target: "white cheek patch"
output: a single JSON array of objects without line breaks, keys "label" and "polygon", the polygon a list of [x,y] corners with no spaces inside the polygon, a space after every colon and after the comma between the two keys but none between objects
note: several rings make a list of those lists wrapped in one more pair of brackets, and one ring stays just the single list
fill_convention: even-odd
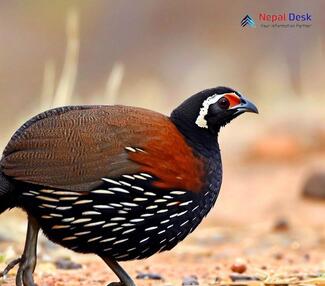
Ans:
[{"label": "white cheek patch", "polygon": [[205,118],[206,114],[207,115],[210,105],[211,105],[217,102],[220,98],[224,96],[224,94],[214,94],[206,99],[203,103],[201,108],[200,109],[199,115],[194,123],[198,126],[202,128],[208,128],[207,122]]}]

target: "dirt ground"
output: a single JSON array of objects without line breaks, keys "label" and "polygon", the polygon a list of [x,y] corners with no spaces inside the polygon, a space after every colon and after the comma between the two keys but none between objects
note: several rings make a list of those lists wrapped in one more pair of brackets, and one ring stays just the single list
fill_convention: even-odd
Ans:
[{"label": "dirt ground", "polygon": [[[325,203],[303,199],[300,193],[306,177],[312,170],[325,168],[318,156],[306,158],[291,163],[273,164],[262,162],[251,164],[236,164],[226,159],[224,184],[218,202],[207,218],[193,234],[171,251],[156,255],[146,260],[126,262],[122,264],[139,285],[199,285],[259,285],[263,283],[267,285],[325,285],[325,226],[324,222],[325,212]],[[116,281],[116,277],[101,260],[93,255],[79,255],[50,243],[41,235],[39,246],[39,261],[35,274],[35,279],[38,285],[51,286],[70,285],[105,285],[109,282]],[[1,267],[21,253],[25,228],[23,223],[24,215],[16,211],[0,216],[1,234],[0,241]],[[0,285],[14,285],[15,268],[5,280],[0,280]],[[147,278],[148,275],[156,279],[136,279]]]},{"label": "dirt ground", "polygon": [[[124,1],[87,1],[99,3],[90,5],[82,1],[58,1],[22,4],[17,5],[16,1],[3,1],[0,11],[2,43],[1,76],[0,151],[5,146],[13,131],[30,116],[51,107],[75,104],[116,104],[137,105],[168,114],[182,99],[196,91],[217,84],[239,87],[259,108],[260,114],[233,121],[229,127],[223,129],[220,138],[224,168],[223,185],[216,205],[199,227],[172,251],[155,255],[147,260],[126,262],[122,264],[139,286],[150,285],[174,286],[202,285],[265,286],[310,285],[325,286],[325,201],[304,199],[301,194],[308,176],[314,172],[325,171],[325,133],[324,29],[321,21],[315,21],[311,31],[274,31],[266,34],[264,29],[240,29],[238,15],[247,13],[247,5],[234,5],[228,0],[222,5],[216,1],[203,1],[191,7],[175,0],[172,6],[166,1],[153,5],[139,1],[136,7],[126,7]],[[102,286],[117,280],[111,270],[95,255],[79,255],[50,242],[40,234],[38,249],[38,264],[34,276],[38,286]],[[0,215],[0,272],[7,263],[20,256],[23,250],[26,227],[25,215],[17,209]],[[4,279],[0,277],[0,285],[13,286],[17,267]],[[315,13],[323,10],[317,1],[308,1],[308,7]],[[277,1],[272,7],[269,1],[256,1],[258,5],[278,9]],[[80,9],[80,16],[74,9],[67,13],[70,2]],[[67,20],[65,36],[63,19]],[[215,6],[206,6],[210,2]]]}]

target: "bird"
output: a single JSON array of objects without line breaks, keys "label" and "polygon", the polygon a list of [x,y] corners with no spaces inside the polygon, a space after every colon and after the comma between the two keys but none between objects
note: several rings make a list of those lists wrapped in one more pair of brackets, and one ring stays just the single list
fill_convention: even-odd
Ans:
[{"label": "bird", "polygon": [[134,281],[118,262],[146,258],[156,253],[172,249],[198,226],[216,202],[222,182],[222,164],[218,138],[219,130],[232,120],[245,112],[259,113],[257,107],[240,93],[230,88],[221,86],[200,91],[187,99],[171,112],[170,116],[138,107],[115,105],[66,106],[49,110],[35,116],[20,127],[13,135],[4,150],[0,163],[0,213],[12,208],[20,208],[27,213],[28,222],[25,246],[21,257],[10,263],[3,272],[3,276],[17,264],[16,286],[35,286],[33,275],[37,261],[37,242],[38,234],[41,229],[46,237],[55,243],[79,253],[92,253],[98,255],[119,278],[120,282],[111,282],[109,286],[135,286]]}]

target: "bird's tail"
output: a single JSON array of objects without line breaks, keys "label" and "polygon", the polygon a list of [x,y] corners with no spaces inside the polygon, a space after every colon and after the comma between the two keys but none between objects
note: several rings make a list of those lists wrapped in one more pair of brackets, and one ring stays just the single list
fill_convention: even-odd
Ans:
[{"label": "bird's tail", "polygon": [[9,208],[13,207],[14,195],[13,196],[14,187],[13,183],[5,176],[1,170],[0,171],[0,214]]}]

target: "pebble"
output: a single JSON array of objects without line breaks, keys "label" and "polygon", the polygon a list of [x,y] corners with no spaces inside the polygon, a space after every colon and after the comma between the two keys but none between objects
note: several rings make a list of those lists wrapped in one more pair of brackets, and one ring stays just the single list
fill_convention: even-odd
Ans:
[{"label": "pebble", "polygon": [[310,176],[306,181],[302,191],[302,195],[307,198],[318,200],[325,200],[325,173],[322,173],[318,172],[320,173],[315,173]]},{"label": "pebble", "polygon": [[82,265],[78,263],[73,262],[70,258],[59,258],[55,261],[55,265],[57,269],[72,270],[78,269],[82,268]]},{"label": "pebble", "polygon": [[245,275],[239,274],[230,274],[230,277],[233,282],[242,281],[260,281],[262,280],[258,277],[256,276]]},{"label": "pebble", "polygon": [[282,253],[276,253],[273,255],[274,259],[278,260],[282,260],[284,256]]},{"label": "pebble", "polygon": [[247,270],[246,261],[244,259],[238,258],[237,258],[233,264],[232,263],[231,270],[236,273],[240,273],[240,274],[245,272]]},{"label": "pebble", "polygon": [[288,231],[290,227],[290,225],[287,219],[285,218],[280,218],[276,220],[273,226],[273,230],[277,232],[281,232]]},{"label": "pebble", "polygon": [[141,273],[141,272],[137,274],[136,279],[151,280],[163,280],[163,278],[160,274],[154,273]]},{"label": "pebble", "polygon": [[261,269],[263,270],[267,270],[268,269],[266,265],[262,265]]},{"label": "pebble", "polygon": [[305,261],[310,261],[310,255],[311,254],[307,253],[306,254],[305,253],[303,257]]},{"label": "pebble", "polygon": [[182,286],[188,286],[195,285],[199,285],[198,278],[197,276],[193,275],[189,276],[185,276],[183,279]]}]

